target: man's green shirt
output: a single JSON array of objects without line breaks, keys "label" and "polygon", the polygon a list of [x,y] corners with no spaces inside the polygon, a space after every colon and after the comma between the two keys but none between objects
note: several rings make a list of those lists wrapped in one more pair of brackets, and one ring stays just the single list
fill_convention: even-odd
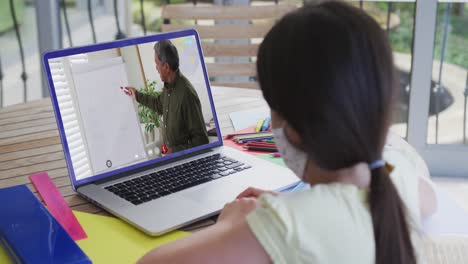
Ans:
[{"label": "man's green shirt", "polygon": [[200,100],[197,93],[188,79],[179,71],[177,71],[175,79],[172,83],[165,83],[161,94],[157,97],[147,95],[137,92],[136,97],[137,102],[148,107],[159,114],[163,116],[162,128],[163,140],[167,147],[174,152],[187,149],[208,143],[208,137],[202,113]]}]

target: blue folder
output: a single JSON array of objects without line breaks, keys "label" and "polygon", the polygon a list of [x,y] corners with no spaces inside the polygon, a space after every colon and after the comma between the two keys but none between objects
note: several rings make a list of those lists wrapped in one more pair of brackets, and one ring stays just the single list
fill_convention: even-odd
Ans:
[{"label": "blue folder", "polygon": [[29,189],[26,185],[0,189],[0,241],[9,254],[14,263],[60,263],[87,264],[92,262],[86,255],[72,239],[64,229]]}]

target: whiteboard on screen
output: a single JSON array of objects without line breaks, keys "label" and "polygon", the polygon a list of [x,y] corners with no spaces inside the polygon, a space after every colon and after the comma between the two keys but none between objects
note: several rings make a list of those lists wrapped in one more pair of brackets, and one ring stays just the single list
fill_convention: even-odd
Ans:
[{"label": "whiteboard on screen", "polygon": [[128,86],[126,69],[121,57],[94,62],[80,63],[71,65],[78,105],[88,150],[94,173],[97,174],[123,167],[147,159],[138,118],[133,101],[121,91],[120,86]]}]

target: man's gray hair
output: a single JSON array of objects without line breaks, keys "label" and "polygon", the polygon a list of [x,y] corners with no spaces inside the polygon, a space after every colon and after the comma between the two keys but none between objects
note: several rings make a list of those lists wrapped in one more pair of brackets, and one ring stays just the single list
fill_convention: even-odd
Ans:
[{"label": "man's gray hair", "polygon": [[154,46],[154,50],[157,55],[159,60],[163,63],[167,63],[171,69],[171,70],[175,71],[179,69],[179,58],[177,49],[172,43],[170,40],[163,40],[156,42]]}]

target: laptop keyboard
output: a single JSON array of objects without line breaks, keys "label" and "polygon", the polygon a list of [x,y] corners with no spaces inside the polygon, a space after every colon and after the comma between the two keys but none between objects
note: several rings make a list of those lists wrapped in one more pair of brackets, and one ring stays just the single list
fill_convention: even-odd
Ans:
[{"label": "laptop keyboard", "polygon": [[251,168],[250,166],[220,154],[216,154],[196,160],[190,162],[135,178],[109,186],[105,187],[105,189],[134,204],[137,205],[195,186],[247,169]]}]

